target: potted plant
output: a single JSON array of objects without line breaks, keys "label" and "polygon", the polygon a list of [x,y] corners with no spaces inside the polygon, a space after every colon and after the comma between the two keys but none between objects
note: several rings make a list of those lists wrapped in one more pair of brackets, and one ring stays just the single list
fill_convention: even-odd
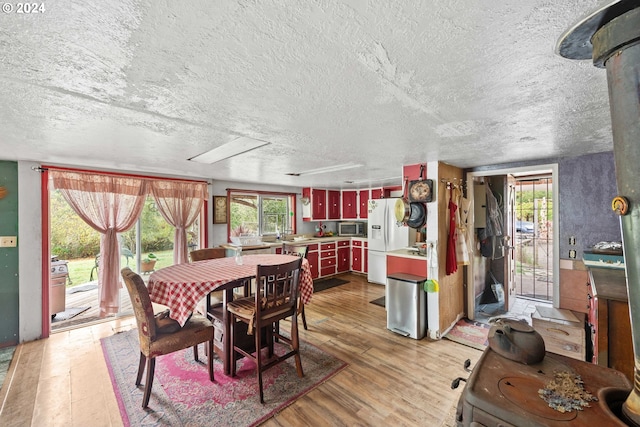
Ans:
[{"label": "potted plant", "polygon": [[155,267],[155,265],[158,260],[157,256],[153,253],[149,253],[145,258],[141,260],[141,273],[146,273],[153,272]]}]

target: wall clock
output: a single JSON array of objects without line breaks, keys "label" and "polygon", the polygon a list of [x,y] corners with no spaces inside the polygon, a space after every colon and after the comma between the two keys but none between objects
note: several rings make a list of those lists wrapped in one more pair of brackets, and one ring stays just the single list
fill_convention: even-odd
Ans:
[{"label": "wall clock", "polygon": [[214,201],[213,224],[227,224],[227,196],[214,196]]}]

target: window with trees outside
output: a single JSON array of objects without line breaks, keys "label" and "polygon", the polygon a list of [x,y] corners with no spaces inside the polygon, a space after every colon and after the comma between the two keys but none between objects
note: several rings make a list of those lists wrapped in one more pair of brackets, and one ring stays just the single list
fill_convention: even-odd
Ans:
[{"label": "window with trees outside", "polygon": [[250,235],[266,236],[280,234],[288,234],[295,233],[295,224],[293,208],[295,201],[295,194],[275,193],[264,193],[233,190],[229,190],[230,230],[231,236]]}]

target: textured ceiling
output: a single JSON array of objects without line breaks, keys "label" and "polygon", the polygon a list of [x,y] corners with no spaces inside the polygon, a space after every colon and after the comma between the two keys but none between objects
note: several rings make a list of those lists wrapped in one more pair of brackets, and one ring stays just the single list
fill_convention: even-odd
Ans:
[{"label": "textured ceiling", "polygon": [[[547,0],[485,2],[468,0],[406,1],[191,1],[122,0],[45,2],[44,14],[5,13],[0,16],[0,159],[37,161],[51,164],[297,186],[311,185],[344,188],[387,183],[399,184],[403,164],[440,160],[461,167],[468,167],[585,154],[612,150],[612,141],[605,70],[595,68],[590,61],[570,61],[553,53],[559,36],[580,18],[602,5],[603,1]],[[268,146],[210,165],[191,162],[189,158],[242,136],[271,142]],[[346,171],[295,177],[285,174],[351,162],[366,165]],[[345,181],[371,180],[358,185],[346,185]]]}]

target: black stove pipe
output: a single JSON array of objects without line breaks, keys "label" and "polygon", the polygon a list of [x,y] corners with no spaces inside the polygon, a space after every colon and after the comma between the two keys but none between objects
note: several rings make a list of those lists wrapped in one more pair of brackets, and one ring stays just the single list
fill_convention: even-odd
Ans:
[{"label": "black stove pipe", "polygon": [[594,12],[563,34],[558,42],[556,52],[562,56],[571,59],[592,59],[595,67],[606,68],[612,123],[613,147],[616,169],[616,177],[620,203],[629,202],[626,214],[624,208],[617,210],[621,217],[621,225],[634,353],[634,387],[621,408],[624,421],[631,425],[640,426],[640,1],[623,1],[615,2]]}]

